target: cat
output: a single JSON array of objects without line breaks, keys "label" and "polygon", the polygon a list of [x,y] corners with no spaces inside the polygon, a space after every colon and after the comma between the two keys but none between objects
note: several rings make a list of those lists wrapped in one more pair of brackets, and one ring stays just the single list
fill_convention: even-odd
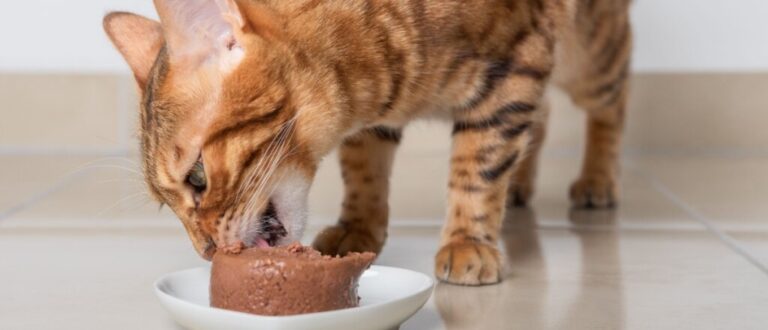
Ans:
[{"label": "cat", "polygon": [[612,207],[618,202],[618,159],[629,85],[629,67],[632,39],[628,9],[631,0],[207,0],[154,0],[160,22],[130,13],[114,12],[104,17],[104,29],[130,67],[141,92],[140,140],[144,174],[150,192],[160,203],[168,205],[181,220],[196,250],[207,259],[217,248],[234,253],[245,247],[280,245],[300,239],[307,216],[307,195],[320,160],[337,148],[346,191],[339,223],[320,232],[312,245],[326,254],[344,254],[351,251],[380,252],[387,238],[389,178],[394,154],[406,125],[412,120],[428,116],[443,116],[453,123],[447,218],[434,268],[438,280],[461,285],[481,285],[501,282],[502,266],[496,243],[506,208],[526,205],[532,196],[538,153],[545,135],[548,108],[542,97],[550,82],[561,87],[588,113],[586,150],[581,175],[571,187],[570,196],[576,207]]}]

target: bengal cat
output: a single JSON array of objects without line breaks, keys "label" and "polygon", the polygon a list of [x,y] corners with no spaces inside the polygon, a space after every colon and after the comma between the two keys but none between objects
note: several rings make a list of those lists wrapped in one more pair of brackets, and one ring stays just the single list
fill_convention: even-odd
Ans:
[{"label": "bengal cat", "polygon": [[144,172],[150,192],[179,216],[199,254],[208,259],[216,248],[233,251],[252,246],[269,246],[297,240],[301,236],[306,218],[307,193],[321,159],[338,147],[346,191],[340,221],[315,237],[314,246],[325,253],[336,254],[362,250],[380,252],[387,236],[389,178],[394,154],[406,124],[420,117],[440,115],[453,121],[449,206],[440,249],[435,258],[435,275],[442,281],[473,286],[499,282],[501,265],[497,241],[505,208],[525,204],[531,199],[537,157],[544,135],[548,111],[541,99],[550,80],[563,87],[588,114],[588,140],[581,175],[570,189],[575,206],[609,207],[617,203],[617,159],[627,97],[631,35],[627,0],[154,0],[160,22],[128,13],[110,13],[103,21],[109,37],[130,66],[141,90],[141,145]]}]

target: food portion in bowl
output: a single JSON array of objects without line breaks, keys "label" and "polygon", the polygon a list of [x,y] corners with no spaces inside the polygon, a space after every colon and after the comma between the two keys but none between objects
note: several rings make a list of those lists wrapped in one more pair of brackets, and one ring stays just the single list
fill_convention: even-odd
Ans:
[{"label": "food portion in bowl", "polygon": [[213,307],[261,315],[279,316],[328,311],[359,306],[359,298],[357,292],[358,280],[364,271],[369,267],[376,257],[374,253],[351,253],[343,257],[324,256],[314,249],[296,243],[286,246],[267,248],[250,248],[234,253],[217,252],[213,258],[210,287],[210,302]]}]

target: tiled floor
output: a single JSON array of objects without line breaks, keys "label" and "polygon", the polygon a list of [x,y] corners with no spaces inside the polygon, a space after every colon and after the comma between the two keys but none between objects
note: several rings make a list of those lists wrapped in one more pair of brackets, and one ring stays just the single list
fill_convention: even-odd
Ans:
[{"label": "tiled floor", "polygon": [[[566,187],[577,171],[577,160],[566,157],[547,157],[543,162],[538,194],[532,209],[512,211],[507,218],[501,247],[507,262],[506,279],[501,285],[473,288],[439,284],[427,306],[401,327],[408,329],[763,329],[768,322],[768,225],[768,171],[768,158],[705,157],[629,157],[623,175],[624,201],[617,211],[571,211],[565,198]],[[183,231],[171,214],[146,201],[140,179],[131,160],[97,160],[90,157],[0,157],[0,298],[0,329],[177,329],[153,297],[151,281],[165,273],[204,264],[193,251]],[[397,164],[393,186],[393,227],[388,244],[377,263],[431,273],[441,215],[445,167],[443,157],[406,157]],[[336,210],[338,183],[333,165],[327,165],[322,171],[311,200],[315,216],[307,240]],[[409,196],[423,196],[416,205]]]}]

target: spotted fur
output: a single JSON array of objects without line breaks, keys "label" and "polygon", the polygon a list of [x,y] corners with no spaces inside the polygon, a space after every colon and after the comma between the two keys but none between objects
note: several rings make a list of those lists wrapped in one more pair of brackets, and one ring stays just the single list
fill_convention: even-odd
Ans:
[{"label": "spotted fur", "polygon": [[[407,123],[422,116],[440,114],[454,122],[447,219],[435,265],[437,278],[457,284],[474,285],[497,283],[501,278],[499,253],[496,244],[506,207],[525,205],[531,197],[538,152],[545,135],[548,110],[541,98],[550,81],[562,86],[589,115],[587,148],[582,174],[570,191],[576,206],[608,207],[616,203],[617,158],[627,96],[631,42],[627,0],[324,0],[189,0],[154,0],[162,22],[156,22],[126,13],[111,13],[105,20],[106,31],[132,68],[142,91],[141,141],[145,175],[151,192],[161,201],[170,205],[185,225],[197,249],[205,256],[212,247],[235,249],[254,244],[253,236],[263,235],[259,216],[275,200],[276,218],[287,227],[288,239],[298,239],[305,216],[294,210],[306,204],[306,192],[320,160],[337,146],[346,190],[339,224],[320,232],[313,245],[331,255],[363,250],[379,252],[387,237],[389,177],[394,155]],[[196,160],[204,163],[208,185],[198,194],[184,181]],[[200,26],[196,33],[183,34],[186,28]]]}]

